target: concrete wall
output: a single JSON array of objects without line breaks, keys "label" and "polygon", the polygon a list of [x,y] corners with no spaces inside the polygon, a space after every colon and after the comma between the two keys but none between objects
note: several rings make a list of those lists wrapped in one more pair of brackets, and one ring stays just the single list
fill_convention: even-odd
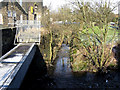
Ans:
[{"label": "concrete wall", "polygon": [[2,55],[2,30],[0,30],[0,58]]},{"label": "concrete wall", "polygon": [[14,47],[14,41],[16,30],[16,28],[7,28],[5,29],[0,29],[0,57],[6,53],[11,49]]}]

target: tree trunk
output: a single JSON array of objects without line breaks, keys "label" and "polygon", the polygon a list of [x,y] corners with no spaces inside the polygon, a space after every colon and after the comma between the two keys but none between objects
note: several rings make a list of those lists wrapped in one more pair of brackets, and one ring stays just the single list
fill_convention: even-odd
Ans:
[{"label": "tree trunk", "polygon": [[52,56],[52,31],[50,31],[50,58],[49,58],[51,62]]}]

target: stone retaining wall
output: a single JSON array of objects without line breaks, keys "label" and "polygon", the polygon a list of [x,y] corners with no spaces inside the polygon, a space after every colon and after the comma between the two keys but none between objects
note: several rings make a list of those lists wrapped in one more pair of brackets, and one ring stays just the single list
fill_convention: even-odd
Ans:
[{"label": "stone retaining wall", "polygon": [[16,30],[16,28],[7,28],[5,29],[0,29],[0,57],[6,53],[11,49],[14,47],[14,41]]}]

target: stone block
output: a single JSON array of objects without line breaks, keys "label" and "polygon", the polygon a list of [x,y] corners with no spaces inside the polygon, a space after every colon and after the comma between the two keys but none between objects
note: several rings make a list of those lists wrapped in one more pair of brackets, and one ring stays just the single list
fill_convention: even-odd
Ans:
[{"label": "stone block", "polygon": [[14,47],[14,42],[16,30],[16,28],[7,28],[5,29],[1,29],[0,32],[0,57],[4,54],[8,52],[8,51]]}]

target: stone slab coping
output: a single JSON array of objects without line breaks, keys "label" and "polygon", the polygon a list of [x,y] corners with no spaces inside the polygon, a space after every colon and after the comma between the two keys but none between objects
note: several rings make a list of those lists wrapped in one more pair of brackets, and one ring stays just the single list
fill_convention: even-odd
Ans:
[{"label": "stone slab coping", "polygon": [[31,51],[35,44],[28,44],[26,45],[22,44],[18,44],[18,45],[3,56],[0,58],[0,89],[7,88],[8,88],[8,87],[12,81],[15,77],[15,76],[21,67],[24,62],[25,62],[25,58],[26,58],[28,54],[29,56],[30,51]]},{"label": "stone slab coping", "polygon": [[17,27],[0,27],[0,30],[9,29],[13,29]]}]

